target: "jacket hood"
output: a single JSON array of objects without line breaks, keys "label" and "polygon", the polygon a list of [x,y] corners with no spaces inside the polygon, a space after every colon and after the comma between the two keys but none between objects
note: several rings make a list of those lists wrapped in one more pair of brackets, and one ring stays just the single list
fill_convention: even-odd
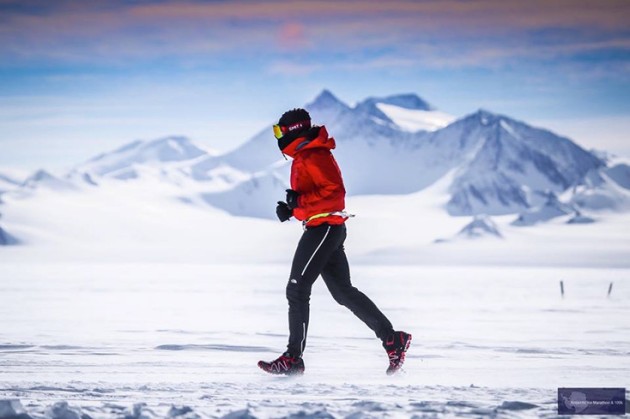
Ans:
[{"label": "jacket hood", "polygon": [[334,149],[336,145],[334,138],[330,137],[325,126],[315,126],[302,135],[296,138],[283,148],[281,151],[285,154],[293,158],[298,153],[304,150],[318,148],[324,148],[330,150]]}]

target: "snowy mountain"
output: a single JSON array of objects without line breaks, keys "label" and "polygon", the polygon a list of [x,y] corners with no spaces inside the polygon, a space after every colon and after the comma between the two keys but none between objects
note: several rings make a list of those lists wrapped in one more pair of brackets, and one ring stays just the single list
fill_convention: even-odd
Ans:
[{"label": "snowy mountain", "polygon": [[630,210],[630,190],[627,183],[627,168],[622,165],[618,165],[611,168],[605,168],[602,170],[591,170],[582,178],[580,183],[576,184],[571,190],[569,194],[570,198],[570,202],[580,208],[593,211],[604,210],[625,211]]},{"label": "snowy mountain", "polygon": [[630,190],[630,165],[625,163],[619,163],[613,165],[605,170],[604,171],[605,175],[612,180],[618,185],[625,189]]},{"label": "snowy mountain", "polygon": [[[623,210],[627,202],[627,187],[630,183],[630,166],[623,163],[608,167],[607,162],[568,139],[505,116],[482,110],[466,116],[434,130],[411,130],[403,125],[413,123],[417,127],[427,122],[426,112],[440,112],[415,94],[407,94],[369,98],[351,107],[325,89],[307,106],[314,124],[324,124],[338,144],[334,153],[341,167],[349,195],[400,195],[418,192],[440,181],[448,181],[443,207],[452,216],[526,214],[545,205],[549,192],[559,196],[564,203],[595,210],[610,207]],[[136,141],[111,152],[104,153],[78,166],[62,180],[44,172],[37,173],[26,182],[27,188],[44,183],[49,188],[67,188],[77,185],[95,187],[104,182],[131,182],[149,179],[174,185],[179,188],[178,198],[188,202],[204,202],[234,215],[273,218],[275,201],[284,197],[284,190],[288,185],[289,161],[282,155],[272,134],[271,125],[233,151],[219,154],[184,137],[165,137],[150,141]]]},{"label": "snowy mountain", "polygon": [[464,226],[452,239],[437,239],[435,243],[444,243],[459,240],[465,240],[478,239],[487,237],[496,238],[503,238],[498,226],[491,218],[484,214],[480,214],[474,216],[472,221]]},{"label": "snowy mountain", "polygon": [[99,155],[89,160],[75,169],[76,172],[87,173],[93,176],[102,177],[110,177],[124,180],[138,177],[137,166],[143,166],[178,167],[177,163],[185,161],[187,166],[196,159],[209,156],[212,152],[198,145],[194,144],[187,137],[165,137],[152,141],[135,141],[111,152]]},{"label": "snowy mountain", "polygon": [[489,217],[483,214],[479,215],[476,215],[471,222],[464,227],[460,231],[457,236],[461,238],[474,239],[488,236],[502,238],[502,236],[495,222]]},{"label": "snowy mountain", "polygon": [[557,217],[565,216],[572,214],[577,215],[580,213],[571,205],[565,204],[559,201],[558,197],[553,192],[549,192],[547,196],[547,200],[541,205],[526,212],[520,214],[517,219],[512,222],[513,225],[518,226],[530,226],[541,222],[545,222]]},{"label": "snowy mountain", "polygon": [[583,215],[580,211],[577,211],[567,222],[567,224],[590,224],[595,222],[597,221],[593,218],[588,216]]},{"label": "snowy mountain", "polygon": [[311,102],[304,107],[308,109],[313,119],[320,121],[327,121],[327,123],[333,123],[339,115],[347,112],[351,112],[351,107],[344,103],[328,90],[325,89]]},{"label": "snowy mountain", "polygon": [[[379,154],[382,150],[375,150],[382,144],[399,144],[409,142],[421,137],[426,131],[411,133],[397,125],[397,121],[384,114],[379,108],[381,105],[390,106],[390,110],[395,108],[400,112],[434,112],[433,108],[416,95],[399,95],[382,98],[370,98],[352,107],[341,101],[328,90],[324,90],[311,102],[304,106],[310,112],[314,125],[326,125],[330,134],[336,138],[338,144],[345,143],[358,146],[367,145],[370,149],[368,154]],[[275,144],[275,140],[271,134],[271,124],[240,147],[224,156],[224,161],[237,169],[252,172],[266,169],[270,165],[284,159]],[[428,122],[425,115],[417,115],[413,122],[418,125],[427,124],[434,126],[434,122]],[[446,121],[439,123],[440,128],[446,125],[453,118],[448,116]],[[342,148],[338,147],[337,153],[342,152]],[[379,160],[385,160],[386,156],[381,156]]]},{"label": "snowy mountain", "polygon": [[[275,211],[276,201],[283,198],[284,193],[287,188],[286,177],[277,174],[265,172],[253,175],[245,181],[238,183],[235,187],[220,192],[210,193],[202,193],[202,197],[204,201],[213,206],[224,210],[233,215],[268,218],[273,219],[275,216]],[[271,197],[281,197],[274,201]]]},{"label": "snowy mountain", "polygon": [[24,189],[31,190],[39,188],[44,188],[56,191],[61,191],[73,189],[76,187],[72,182],[59,178],[52,174],[44,170],[38,170],[26,179],[21,186]]},{"label": "snowy mountain", "polygon": [[[325,124],[331,136],[335,138],[338,145],[335,154],[342,167],[345,181],[350,194],[366,194],[381,193],[392,194],[407,193],[419,190],[429,185],[446,172],[441,171],[437,174],[428,173],[417,160],[418,156],[408,152],[417,146],[420,139],[428,133],[424,131],[411,133],[398,127],[393,121],[386,120],[374,105],[378,99],[369,99],[353,108],[345,104],[328,91],[323,91],[316,99],[305,106],[309,111],[315,124]],[[252,172],[267,171],[272,166],[274,171],[288,164],[282,156],[270,134],[271,126],[238,148],[224,156],[224,162],[240,170]],[[383,100],[398,104],[394,96]],[[372,167],[382,167],[384,171],[365,170]]]},{"label": "snowy mountain", "polygon": [[4,231],[4,230],[0,225],[0,246],[5,246],[18,244],[19,242],[18,240],[8,233]]},{"label": "snowy mountain", "polygon": [[532,127],[507,117],[481,110],[474,114],[457,121],[446,128],[437,132],[428,141],[433,144],[447,145],[446,150],[450,152],[457,150],[453,157],[459,160],[458,174],[451,187],[451,198],[447,206],[449,213],[456,215],[466,215],[484,213],[496,215],[513,213],[519,210],[539,205],[548,190],[559,193],[580,182],[587,173],[604,166],[603,162],[571,141],[545,130]]},{"label": "snowy mountain", "polygon": [[4,192],[16,189],[24,182],[12,174],[0,172],[0,196]]},{"label": "snowy mountain", "polygon": [[[604,166],[604,162],[568,139],[504,116],[481,110],[434,131],[409,132],[399,127],[380,110],[379,105],[415,107],[418,111],[432,108],[417,96],[405,95],[367,99],[353,108],[343,103],[328,91],[324,91],[307,106],[315,123],[325,122],[329,132],[337,141],[336,157],[342,168],[348,192],[352,195],[377,194],[405,194],[422,190],[454,170],[456,175],[451,186],[447,209],[451,215],[470,215],[484,213],[492,215],[517,213],[541,204],[544,200],[544,193],[549,190],[559,193],[578,183],[587,172]],[[268,176],[275,177],[279,167],[289,165],[281,157],[267,129],[222,158],[227,164],[245,172],[268,172]]]},{"label": "snowy mountain", "polygon": [[[287,185],[290,162],[283,157],[272,135],[270,126],[235,150],[223,155],[217,155],[183,137],[168,137],[152,141],[136,141],[111,152],[100,155],[75,168],[70,177],[83,179],[89,183],[98,183],[100,178],[129,181],[146,177],[158,178],[187,187],[206,202],[236,215],[273,217],[273,207],[266,203],[282,198]],[[410,187],[403,183],[400,187],[389,190],[393,185],[392,178],[405,175],[404,169],[417,165],[397,147],[413,140],[424,133],[412,134],[401,129],[392,122],[384,126],[377,116],[375,105],[382,102],[394,106],[402,106],[429,109],[433,109],[416,95],[402,95],[379,99],[369,99],[353,108],[336,98],[331,92],[324,90],[317,98],[305,107],[311,112],[315,124],[325,122],[329,129],[334,130],[339,142],[351,145],[338,149],[340,161],[355,161],[343,170],[352,194],[411,192],[429,184],[438,177],[434,176],[425,181]],[[376,173],[366,176],[365,166],[382,164],[384,160],[404,157],[408,164],[384,179]],[[416,178],[426,177],[418,166]]]}]

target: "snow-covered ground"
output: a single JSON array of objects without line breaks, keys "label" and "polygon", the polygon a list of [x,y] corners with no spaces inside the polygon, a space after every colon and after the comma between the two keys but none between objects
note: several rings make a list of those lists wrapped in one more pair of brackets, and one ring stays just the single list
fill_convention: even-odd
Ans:
[{"label": "snow-covered ground", "polygon": [[[286,345],[286,303],[284,292],[292,253],[301,233],[299,224],[232,216],[203,203],[178,199],[178,189],[153,188],[150,183],[106,184],[81,190],[38,190],[32,195],[4,195],[3,226],[22,241],[21,245],[0,247],[0,320],[0,399],[16,399],[30,416],[52,418],[105,417],[343,417],[482,416],[535,417],[555,414],[557,387],[630,387],[630,245],[627,232],[628,214],[610,212],[593,214],[595,224],[567,224],[568,215],[537,226],[512,226],[515,216],[492,217],[501,235],[467,239],[458,233],[472,218],[448,216],[443,209],[446,180],[418,193],[402,196],[361,196],[348,198],[348,209],[358,215],[348,222],[349,236],[346,245],[355,284],[373,298],[398,328],[413,332],[414,340],[407,359],[405,376],[386,377],[387,358],[377,339],[353,315],[333,301],[320,281],[315,285],[305,376],[298,378],[269,377],[256,367],[257,360],[276,358]],[[564,299],[560,294],[560,280],[566,286]]]},{"label": "snow-covered ground", "polygon": [[[52,190],[45,187],[3,195],[0,224],[8,233],[20,240],[23,246],[0,247],[0,262],[17,261],[26,263],[67,261],[100,262],[246,263],[287,262],[292,254],[301,228],[296,221],[281,224],[276,220],[232,216],[205,203],[201,197],[182,196],[184,188],[157,180],[148,179],[135,182],[104,181],[98,187],[82,186],[78,189]],[[596,221],[588,224],[570,224],[571,214],[531,226],[512,225],[517,215],[491,217],[502,238],[491,236],[468,240],[457,235],[474,217],[451,217],[443,210],[449,198],[448,189],[452,176],[448,175],[421,192],[405,195],[377,195],[348,197],[346,209],[357,216],[349,221],[348,253],[356,263],[401,265],[562,266],[571,267],[630,268],[629,213],[606,210],[583,213]],[[277,200],[284,196],[269,196],[268,209],[272,215]]]},{"label": "snow-covered ground", "polygon": [[[335,304],[320,281],[314,287],[309,341],[305,356],[306,374],[300,378],[269,377],[256,367],[257,360],[276,358],[286,343],[286,303],[283,295],[288,267],[284,264],[264,264],[20,263],[3,262],[0,283],[2,291],[0,342],[0,399],[18,399],[32,417],[73,417],[69,411],[94,417],[221,417],[232,413],[233,417],[410,417],[414,415],[525,416],[555,415],[557,387],[629,387],[630,370],[630,286],[628,269],[597,269],[354,265],[352,271],[355,284],[374,299],[397,327],[414,333],[414,340],[408,355],[404,375],[389,378],[384,372],[388,361],[376,337],[344,308]],[[565,297],[560,296],[559,281],[564,280]],[[614,283],[610,297],[606,296],[610,282]]]}]

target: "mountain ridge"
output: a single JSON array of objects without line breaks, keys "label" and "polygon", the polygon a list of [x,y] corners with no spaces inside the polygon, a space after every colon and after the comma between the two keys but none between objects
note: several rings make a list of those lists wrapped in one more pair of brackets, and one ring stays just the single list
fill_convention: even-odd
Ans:
[{"label": "mountain ridge", "polygon": [[[366,109],[365,104],[373,105],[386,103],[390,106],[404,105],[422,112],[426,109],[436,110],[416,94],[406,94],[368,98],[353,107],[346,104],[326,88],[306,105],[315,124],[323,122],[338,144],[334,153],[341,166],[349,195],[393,195],[408,194],[423,190],[450,173],[454,174],[444,209],[452,216],[518,214],[541,205],[550,191],[559,195],[577,185],[584,184],[587,174],[606,169],[606,162],[568,139],[543,128],[538,128],[504,115],[481,109],[462,117],[435,131],[410,132]],[[268,127],[232,151],[219,155],[183,136],[162,137],[151,141],[134,141],[108,153],[103,153],[77,166],[67,177],[77,178],[96,186],[102,177],[122,181],[133,181],[146,176],[156,176],[181,186],[183,195],[194,194],[203,201],[236,215],[272,218],[274,213],[260,202],[282,196],[287,185],[290,162],[284,159]],[[611,177],[623,183],[630,178],[629,171],[622,167],[611,172]],[[582,187],[582,195],[593,193]],[[609,187],[609,194],[617,193],[616,189]],[[154,168],[150,170],[139,170],[145,166]]]}]

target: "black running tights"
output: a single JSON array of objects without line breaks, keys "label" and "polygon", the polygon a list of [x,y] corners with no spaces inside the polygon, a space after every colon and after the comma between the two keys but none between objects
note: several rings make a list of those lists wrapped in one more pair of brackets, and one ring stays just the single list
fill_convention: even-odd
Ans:
[{"label": "black running tights", "polygon": [[382,341],[393,331],[392,324],[368,297],[351,284],[349,268],[343,245],[346,237],[346,228],[344,224],[338,225],[323,224],[319,226],[306,229],[299,242],[293,260],[290,277],[286,289],[286,294],[289,305],[289,335],[288,351],[294,356],[301,356],[305,348],[309,319],[309,304],[312,286],[315,281],[320,274],[333,297],[338,303],[348,308],[373,331]]}]

